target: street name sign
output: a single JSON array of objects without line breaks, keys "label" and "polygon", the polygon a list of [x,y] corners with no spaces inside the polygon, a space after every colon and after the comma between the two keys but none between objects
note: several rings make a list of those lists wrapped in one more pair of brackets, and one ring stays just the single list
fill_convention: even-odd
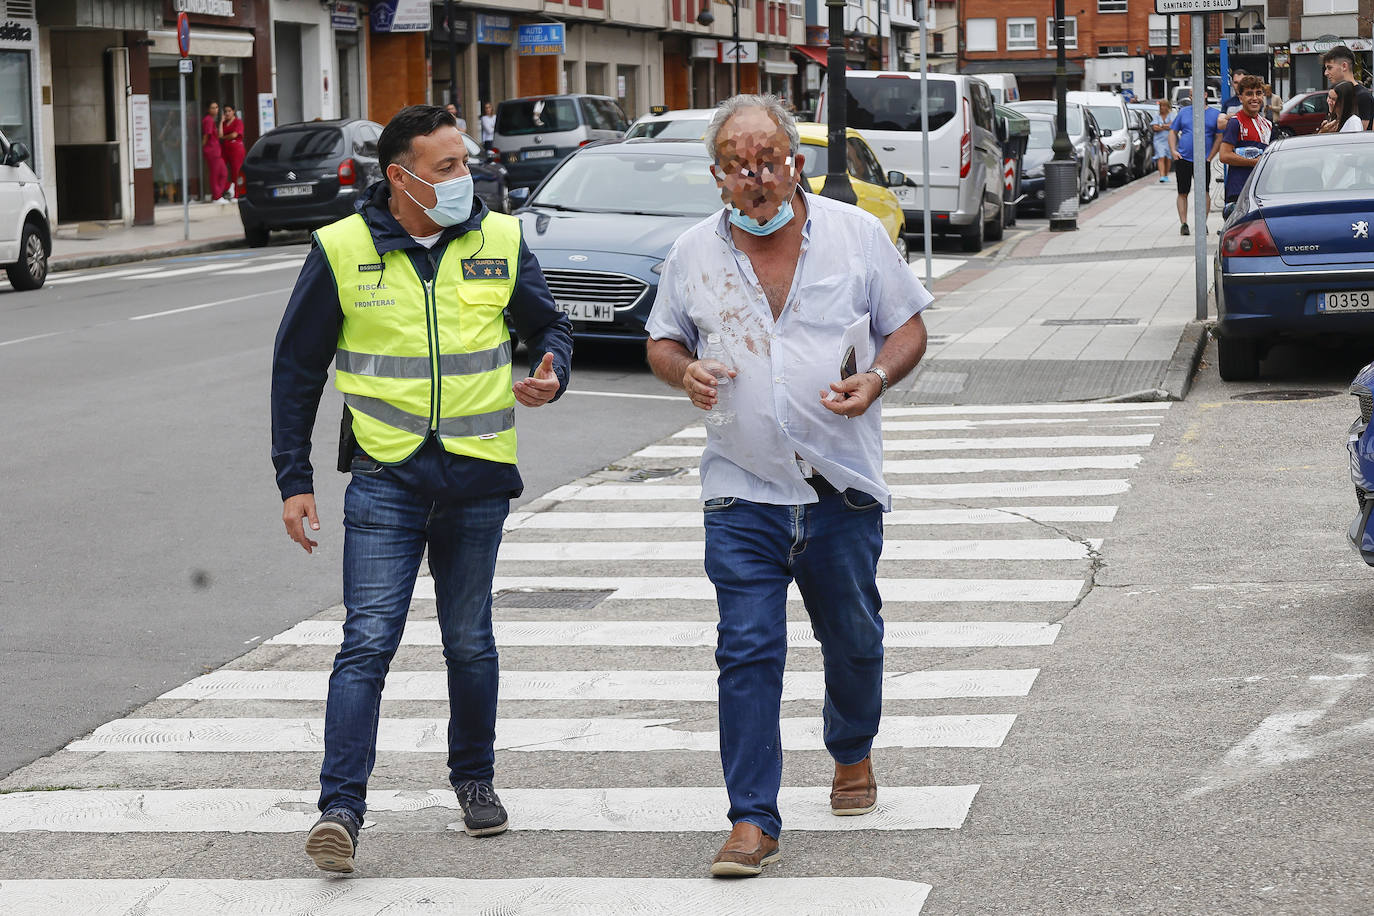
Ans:
[{"label": "street name sign", "polygon": [[1172,15],[1239,11],[1241,4],[1241,0],[1155,0],[1155,6],[1156,14]]}]

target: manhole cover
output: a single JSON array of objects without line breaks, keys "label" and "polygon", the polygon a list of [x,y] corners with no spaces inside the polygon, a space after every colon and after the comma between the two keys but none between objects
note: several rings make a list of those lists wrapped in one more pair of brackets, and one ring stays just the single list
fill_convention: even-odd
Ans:
[{"label": "manhole cover", "polygon": [[1232,396],[1232,400],[1253,401],[1296,401],[1318,399],[1332,396],[1342,393],[1337,391],[1314,389],[1277,389],[1242,393]]},{"label": "manhole cover", "polygon": [[687,468],[641,468],[633,471],[625,475],[622,479],[628,482],[643,482],[649,480],[679,476],[686,473]]},{"label": "manhole cover", "polygon": [[568,609],[593,609],[612,594],[614,590],[592,590],[588,589],[568,590],[544,590],[512,589],[498,592],[493,598],[493,608],[545,608]]},{"label": "manhole cover", "polygon": [[1042,321],[1042,326],[1131,326],[1139,323],[1139,318],[1086,318],[1084,319],[1047,319]]}]

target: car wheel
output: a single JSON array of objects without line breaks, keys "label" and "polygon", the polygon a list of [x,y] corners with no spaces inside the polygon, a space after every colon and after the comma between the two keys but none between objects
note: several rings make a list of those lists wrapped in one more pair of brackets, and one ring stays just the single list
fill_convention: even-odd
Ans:
[{"label": "car wheel", "polygon": [[962,250],[966,252],[975,253],[980,252],[984,246],[984,222],[980,213],[970,226],[959,234]]},{"label": "car wheel", "polygon": [[1080,193],[1080,203],[1087,203],[1095,199],[1098,194],[1098,184],[1096,170],[1090,169],[1081,184]]},{"label": "car wheel", "polygon": [[896,248],[904,261],[909,260],[909,248],[903,231],[899,231],[894,242]]},{"label": "car wheel", "polygon": [[29,221],[25,225],[21,239],[19,261],[7,267],[6,272],[11,285],[17,290],[36,290],[42,286],[48,273],[48,260],[42,238],[35,224]]},{"label": "car wheel", "polygon": [[1252,339],[1223,337],[1218,338],[1218,367],[1221,378],[1226,381],[1248,381],[1256,379],[1259,374],[1260,362],[1258,341]]},{"label": "car wheel", "polygon": [[988,225],[985,235],[988,240],[995,241],[999,241],[1004,237],[1005,221],[1003,202],[999,201],[996,209],[997,213],[996,219]]},{"label": "car wheel", "polygon": [[270,230],[264,226],[245,226],[244,231],[245,239],[250,247],[267,247],[270,237]]}]

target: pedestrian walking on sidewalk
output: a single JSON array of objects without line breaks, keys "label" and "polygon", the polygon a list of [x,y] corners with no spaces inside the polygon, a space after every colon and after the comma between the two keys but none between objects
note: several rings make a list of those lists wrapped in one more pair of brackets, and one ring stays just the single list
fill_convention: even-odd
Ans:
[{"label": "pedestrian walking on sidewalk", "polygon": [[1218,160],[1229,168],[1225,176],[1224,201],[1230,203],[1238,198],[1258,159],[1271,140],[1272,123],[1262,115],[1264,104],[1263,82],[1260,77],[1251,75],[1243,78],[1239,83],[1242,108],[1228,122],[1220,138]]},{"label": "pedestrian walking on sidewalk", "polygon": [[1200,192],[1207,200],[1207,212],[1210,213],[1211,202],[1208,196],[1211,182],[1210,165],[1217,151],[1220,112],[1210,107],[1204,109],[1204,149],[1208,150],[1205,162],[1196,168],[1193,159],[1193,115],[1190,96],[1180,100],[1179,110],[1170,127],[1169,136],[1169,146],[1177,181],[1176,205],[1180,223],[1180,235],[1187,236],[1191,232],[1187,221],[1188,199],[1196,172],[1200,172],[1204,179]]},{"label": "pedestrian walking on sidewalk", "polygon": [[480,118],[480,139],[484,149],[489,151],[494,141],[495,125],[496,119],[491,102],[484,102],[483,107],[483,112]]},{"label": "pedestrian walking on sidewalk", "polygon": [[[317,231],[277,334],[272,377],[272,449],[286,532],[309,553],[318,545],[305,529],[320,530],[310,463],[311,431],[330,363],[345,403],[338,468],[352,473],[344,501],[343,590],[346,617],[327,692],[319,819],[308,834],[306,851],[323,871],[351,872],[375,755],[382,686],[405,625],[421,560],[428,550],[449,690],[448,768],[469,836],[493,835],[507,829],[507,814],[492,786],[499,663],[491,623],[491,587],[504,519],[523,486],[516,464],[515,403],[536,408],[557,398],[567,385],[572,346],[570,322],[558,311],[517,219],[490,211],[474,194],[464,141],[451,114],[439,106],[417,105],[400,110],[378,138],[378,159],[384,178],[368,188],[355,213]],[[512,386],[507,314],[538,368]]]},{"label": "pedestrian walking on sidewalk", "polygon": [[221,125],[221,144],[222,154],[226,165],[229,195],[233,196],[245,156],[243,137],[244,125],[232,106],[226,105]]},{"label": "pedestrian walking on sidewalk", "polygon": [[1282,110],[1283,100],[1281,96],[1274,92],[1271,85],[1266,83],[1263,88],[1265,97],[1265,106],[1266,116],[1271,122],[1276,123]]},{"label": "pedestrian walking on sidewalk", "polygon": [[1158,104],[1158,112],[1152,116],[1151,124],[1153,151],[1159,176],[1159,182],[1167,183],[1172,160],[1169,147],[1169,133],[1172,118],[1170,104],[1167,99],[1161,99]]},{"label": "pedestrian walking on sidewalk", "polygon": [[207,107],[207,113],[202,119],[202,153],[206,168],[206,179],[211,200],[216,200],[225,195],[228,185],[227,170],[222,151],[220,110],[217,102],[211,101]]},{"label": "pedestrian walking on sidewalk", "polygon": [[[882,476],[881,395],[914,367],[926,349],[926,331],[919,313],[932,301],[875,218],[852,206],[807,193],[800,184],[804,163],[794,119],[775,95],[738,95],[721,103],[704,134],[725,208],[684,232],[665,261],[659,292],[647,325],[649,362],[657,377],[685,393],[706,415],[708,439],[701,463],[706,572],[716,590],[718,605],[718,708],[721,755],[733,829],[709,868],[715,876],[752,876],[779,858],[782,745],[780,709],[787,638],[787,587],[795,580],[823,652],[825,672],[824,743],[835,762],[830,801],[834,815],[862,815],[876,809],[877,790],[870,753],[880,720],[884,630],[875,573],[882,544],[882,515],[892,503]],[[878,351],[870,363],[840,352],[846,338]]]},{"label": "pedestrian walking on sidewalk", "polygon": [[[1374,117],[1374,95],[1357,80],[1354,71],[1354,54],[1346,45],[1337,45],[1323,55],[1324,74],[1331,89],[1343,82],[1353,83],[1356,98],[1354,112],[1359,118],[1361,130],[1368,130]],[[1345,127],[1345,120],[1338,121],[1333,118],[1323,122],[1318,129],[1318,133],[1330,133],[1343,131]]]}]

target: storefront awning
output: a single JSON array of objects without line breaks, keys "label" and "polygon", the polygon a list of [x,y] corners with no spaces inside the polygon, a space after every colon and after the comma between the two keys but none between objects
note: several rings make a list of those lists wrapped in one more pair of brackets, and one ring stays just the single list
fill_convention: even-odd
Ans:
[{"label": "storefront awning", "polygon": [[[192,31],[191,50],[192,56],[208,56],[248,58],[253,56],[254,38],[251,32],[226,29],[216,29],[196,26]],[[149,50],[153,53],[180,55],[176,31],[169,30],[151,30],[146,34],[153,43]]]},{"label": "storefront awning", "polygon": [[827,49],[808,46],[793,46],[793,50],[801,54],[823,68],[827,66]]},{"label": "storefront awning", "polygon": [[783,61],[768,59],[762,61],[764,72],[779,75],[794,75],[799,71],[796,63],[790,61]]}]

